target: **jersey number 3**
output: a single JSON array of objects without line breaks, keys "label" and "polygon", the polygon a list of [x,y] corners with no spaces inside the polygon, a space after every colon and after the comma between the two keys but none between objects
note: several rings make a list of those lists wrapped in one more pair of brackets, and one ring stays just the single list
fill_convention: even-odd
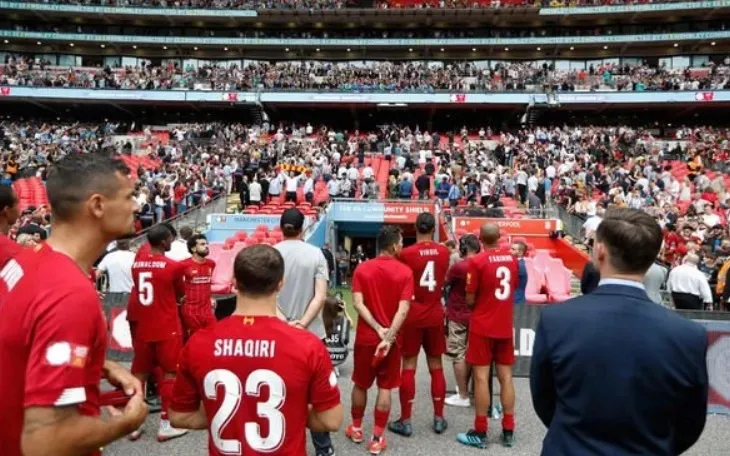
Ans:
[{"label": "jersey number 3", "polygon": [[260,424],[253,422],[245,422],[244,427],[244,436],[249,447],[256,452],[269,453],[277,451],[281,446],[285,437],[285,418],[280,409],[284,404],[286,396],[286,389],[282,378],[272,370],[259,369],[250,373],[245,382],[245,392],[242,387],[241,381],[233,372],[223,369],[217,369],[208,373],[204,380],[204,392],[208,399],[216,400],[218,387],[223,386],[223,400],[219,409],[210,423],[210,429],[213,443],[220,453],[227,455],[242,455],[242,445],[240,441],[233,439],[222,439],[221,434],[224,427],[228,425],[236,413],[241,404],[242,399],[248,397],[259,398],[261,391],[261,387],[266,384],[270,390],[269,399],[265,402],[258,402],[256,409],[258,416],[267,420],[269,424],[269,430],[267,438],[261,435]]},{"label": "jersey number 3", "polygon": [[499,301],[506,300],[510,296],[511,290],[511,273],[510,269],[504,266],[499,266],[496,271],[496,276],[499,281],[499,286],[495,290],[495,296]]},{"label": "jersey number 3", "polygon": [[437,284],[435,277],[435,261],[428,261],[423,271],[419,282],[419,286],[428,289],[429,293],[435,291]]}]

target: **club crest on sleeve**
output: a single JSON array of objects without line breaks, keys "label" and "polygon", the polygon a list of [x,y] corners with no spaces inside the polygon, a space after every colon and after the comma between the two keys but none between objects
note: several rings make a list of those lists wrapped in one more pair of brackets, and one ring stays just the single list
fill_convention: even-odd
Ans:
[{"label": "club crest on sleeve", "polygon": [[55,342],[46,347],[45,360],[48,365],[56,367],[65,366],[69,366],[77,368],[83,368],[86,364],[89,353],[89,348],[85,346],[72,344],[68,342]]}]

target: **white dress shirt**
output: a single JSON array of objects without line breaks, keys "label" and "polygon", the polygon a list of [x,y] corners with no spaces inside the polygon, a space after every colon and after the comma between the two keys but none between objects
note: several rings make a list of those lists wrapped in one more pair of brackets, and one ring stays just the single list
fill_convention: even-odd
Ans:
[{"label": "white dress shirt", "polygon": [[696,266],[688,264],[683,264],[672,269],[667,280],[667,290],[674,293],[686,293],[701,297],[704,303],[713,303],[712,293],[706,276]]},{"label": "white dress shirt", "polygon": [[97,269],[102,272],[106,272],[108,276],[109,293],[130,293],[133,287],[133,283],[131,270],[136,256],[135,252],[127,250],[117,250],[106,255],[99,264]]},{"label": "white dress shirt", "polygon": [[181,239],[177,239],[172,242],[170,250],[165,253],[167,257],[175,261],[182,261],[191,257],[192,256],[188,250],[187,246],[187,242]]}]

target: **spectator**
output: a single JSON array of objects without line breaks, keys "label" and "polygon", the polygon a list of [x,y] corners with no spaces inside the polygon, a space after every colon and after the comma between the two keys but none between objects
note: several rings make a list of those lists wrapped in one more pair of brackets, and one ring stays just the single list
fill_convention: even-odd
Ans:
[{"label": "spectator", "polygon": [[667,280],[667,288],[671,295],[676,309],[685,310],[702,310],[707,306],[711,309],[713,301],[712,293],[706,276],[697,269],[700,260],[699,256],[693,253],[689,253],[684,259],[683,264],[672,269]]}]

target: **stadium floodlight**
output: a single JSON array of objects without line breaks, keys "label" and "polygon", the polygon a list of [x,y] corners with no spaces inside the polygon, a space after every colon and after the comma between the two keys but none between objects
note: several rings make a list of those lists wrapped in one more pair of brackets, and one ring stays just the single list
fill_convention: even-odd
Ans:
[{"label": "stadium floodlight", "polygon": [[575,49],[572,45],[570,48],[571,52],[572,51]]},{"label": "stadium floodlight", "polygon": [[710,43],[712,45],[710,46],[715,46],[716,45],[716,41],[715,43],[714,41]]}]

